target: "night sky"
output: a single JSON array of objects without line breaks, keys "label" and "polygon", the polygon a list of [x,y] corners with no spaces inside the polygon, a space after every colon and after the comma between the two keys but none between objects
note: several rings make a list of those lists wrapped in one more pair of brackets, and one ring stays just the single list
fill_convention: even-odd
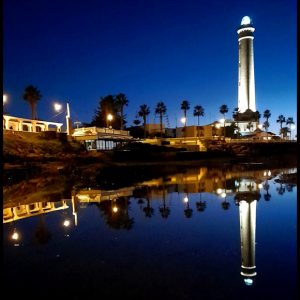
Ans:
[{"label": "night sky", "polygon": [[147,123],[159,123],[159,118],[154,116],[154,108],[159,101],[163,101],[167,107],[168,127],[180,126],[180,118],[184,115],[179,106],[183,100],[188,100],[192,106],[187,115],[188,119],[187,125],[197,124],[197,118],[193,117],[193,106],[202,105],[205,110],[205,117],[199,119],[202,125],[222,118],[218,108],[225,103],[229,108],[228,117],[232,117],[232,111],[237,106],[238,84],[238,47],[237,30],[243,16],[249,15],[255,28],[254,37],[254,54],[256,97],[256,105],[261,114],[267,109],[271,110],[270,130],[278,134],[279,124],[275,122],[279,114],[296,119],[297,104],[296,95],[296,0],[255,0],[251,1],[215,0],[108,0],[86,1],[56,0],[3,0],[4,32],[3,47],[4,51],[3,92],[8,94],[9,102],[5,109],[9,114],[26,118],[31,118],[30,106],[21,98],[26,85],[32,84],[40,90],[43,96],[37,107],[38,118],[62,123],[63,115],[54,117],[53,103],[57,101],[70,103],[72,121],[91,122],[101,97],[110,94],[125,93],[130,103],[125,109],[127,116],[127,126],[131,126],[140,105],[149,104],[151,111]]}]

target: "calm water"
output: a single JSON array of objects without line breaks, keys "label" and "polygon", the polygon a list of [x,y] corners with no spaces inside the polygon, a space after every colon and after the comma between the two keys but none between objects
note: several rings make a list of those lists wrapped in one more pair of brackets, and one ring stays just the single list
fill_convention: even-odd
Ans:
[{"label": "calm water", "polygon": [[[64,178],[54,179],[39,178],[4,187],[3,231],[4,247],[4,269],[5,289],[10,291],[11,295],[20,293],[35,298],[42,296],[64,296],[68,299],[114,299],[118,296],[135,299],[296,299],[296,196],[297,192],[296,179],[297,169],[265,169],[252,167],[238,169],[190,168],[178,173],[137,183],[125,187],[107,190],[101,188],[102,182],[91,182],[89,186],[77,184],[71,188],[61,184]],[[128,171],[126,182],[131,175]]]}]

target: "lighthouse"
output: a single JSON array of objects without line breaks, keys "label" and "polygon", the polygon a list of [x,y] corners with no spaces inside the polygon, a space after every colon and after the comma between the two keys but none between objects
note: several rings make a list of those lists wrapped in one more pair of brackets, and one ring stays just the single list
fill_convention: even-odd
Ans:
[{"label": "lighthouse", "polygon": [[239,56],[238,79],[238,107],[240,112],[243,113],[249,108],[254,113],[256,111],[255,88],[254,65],[253,38],[254,39],[253,33],[255,29],[252,24],[250,17],[246,16],[242,18],[241,24],[237,32],[238,33],[239,51]]}]

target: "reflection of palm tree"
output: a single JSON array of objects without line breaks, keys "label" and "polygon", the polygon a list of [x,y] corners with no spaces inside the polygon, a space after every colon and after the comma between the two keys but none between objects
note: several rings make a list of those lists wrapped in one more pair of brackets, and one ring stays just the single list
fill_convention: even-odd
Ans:
[{"label": "reflection of palm tree", "polygon": [[280,181],[280,186],[275,189],[277,190],[279,195],[283,195],[285,192],[285,188],[282,184]]},{"label": "reflection of palm tree", "polygon": [[206,201],[202,201],[202,194],[200,191],[199,195],[200,197],[199,202],[196,202],[196,207],[198,211],[204,211],[206,208]]},{"label": "reflection of palm tree", "polygon": [[130,230],[133,226],[134,222],[134,218],[130,218],[129,214],[128,213],[128,206],[130,203],[126,197],[121,197],[117,199],[116,199],[114,203],[118,208],[118,212],[114,212],[112,209],[112,200],[105,201],[101,202],[98,204],[96,204],[102,213],[102,215],[105,219],[106,225],[111,228],[118,229],[125,229]]},{"label": "reflection of palm tree", "polygon": [[166,206],[165,199],[165,186],[163,186],[163,206],[159,208],[160,213],[163,218],[168,218],[169,214],[170,214],[170,208]]},{"label": "reflection of palm tree", "polygon": [[270,201],[271,197],[270,193],[269,195],[269,190],[270,186],[268,182],[268,180],[266,180],[265,185],[264,183],[263,187],[266,192],[266,194],[264,194],[264,197],[265,201]]},{"label": "reflection of palm tree", "polygon": [[184,213],[186,218],[190,218],[192,217],[192,213],[193,211],[189,206],[189,200],[187,194],[185,198],[186,200],[185,199],[186,203],[186,210],[185,208]]},{"label": "reflection of palm tree", "polygon": [[225,198],[221,205],[223,206],[221,207],[225,210],[228,210],[230,205],[230,203],[226,201],[226,198]]},{"label": "reflection of palm tree", "polygon": [[150,204],[150,200],[148,196],[148,194],[146,199],[147,201],[147,206],[143,208],[143,210],[145,214],[146,217],[151,218],[154,213],[154,209],[152,208]]},{"label": "reflection of palm tree", "polygon": [[52,236],[50,231],[47,228],[45,222],[44,215],[42,214],[40,215],[39,216],[39,221],[37,229],[35,233],[35,237],[37,238],[38,243],[43,245],[48,243]]}]

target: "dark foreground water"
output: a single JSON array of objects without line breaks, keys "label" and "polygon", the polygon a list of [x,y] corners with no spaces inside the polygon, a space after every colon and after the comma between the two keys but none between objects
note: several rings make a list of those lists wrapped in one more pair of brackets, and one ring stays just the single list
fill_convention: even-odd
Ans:
[{"label": "dark foreground water", "polygon": [[[53,179],[48,179],[48,188],[42,185],[43,179],[37,179],[5,187],[3,217],[4,262],[3,266],[4,288],[13,299],[17,295],[31,299],[55,298],[72,299],[164,299],[296,299],[296,193],[296,168],[282,169],[267,169],[246,166],[237,169],[205,168],[190,168],[176,174],[167,175],[117,189],[119,183],[115,181],[116,189],[101,189],[102,182],[91,182],[89,186],[76,185],[65,189]],[[56,200],[59,195],[59,201],[52,202],[51,197]],[[129,170],[126,180],[131,176]]]}]

